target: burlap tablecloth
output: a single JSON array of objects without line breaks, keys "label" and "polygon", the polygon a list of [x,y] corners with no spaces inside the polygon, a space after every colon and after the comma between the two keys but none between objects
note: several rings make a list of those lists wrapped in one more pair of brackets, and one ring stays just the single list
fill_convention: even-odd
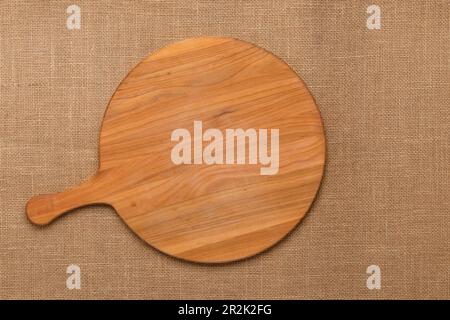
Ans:
[{"label": "burlap tablecloth", "polygon": [[[311,298],[450,298],[450,53],[449,1],[199,1],[0,1],[0,38],[0,298],[267,298],[286,299]],[[110,207],[86,207],[63,217],[47,227],[37,227],[27,221],[24,210],[26,202],[32,195],[59,191],[77,184],[96,172],[99,128],[106,105],[115,88],[131,68],[149,53],[171,42],[200,35],[227,35],[252,42],[273,52],[295,69],[307,83],[320,108],[326,129],[328,154],[324,180],[316,201],[306,218],[293,233],[271,250],[245,261],[215,266],[188,263],[164,255],[149,247],[130,231]],[[66,289],[66,266],[77,263],[81,269],[81,290]],[[367,5],[378,4],[382,10],[381,30],[366,29]],[[366,268],[372,264],[379,265],[383,274],[381,290],[368,290]],[[66,7],[76,3],[81,9],[81,30],[66,29]]]}]

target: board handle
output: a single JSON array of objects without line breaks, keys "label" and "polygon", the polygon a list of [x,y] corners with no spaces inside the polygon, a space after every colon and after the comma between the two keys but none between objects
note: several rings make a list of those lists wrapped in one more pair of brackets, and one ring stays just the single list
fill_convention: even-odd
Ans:
[{"label": "board handle", "polygon": [[78,186],[59,193],[39,195],[34,197],[29,200],[26,206],[26,210],[28,218],[32,223],[39,225],[45,225],[51,222],[55,219],[68,211],[87,205],[93,204],[106,203],[101,201],[97,190],[98,181],[97,177],[94,177]]}]

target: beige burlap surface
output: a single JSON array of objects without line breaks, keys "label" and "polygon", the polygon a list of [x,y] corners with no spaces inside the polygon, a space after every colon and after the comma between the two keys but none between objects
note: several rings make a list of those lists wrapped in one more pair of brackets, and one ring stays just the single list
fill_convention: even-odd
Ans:
[{"label": "beige burlap surface", "polygon": [[[450,50],[449,1],[317,1],[78,1],[0,1],[0,298],[94,298],[195,298],[273,298],[277,299],[320,298],[450,298]],[[88,207],[77,210],[46,227],[33,226],[26,218],[24,209],[27,200],[34,195],[59,191],[79,183],[97,171],[99,127],[108,101],[120,81],[134,65],[151,52],[171,42],[202,35],[226,35],[253,42],[284,59],[307,83],[321,111],[327,134],[327,166],[321,190],[307,217],[286,239],[270,250],[245,261],[216,266],[188,263],[163,255],[147,245],[131,232],[110,207]],[[66,289],[66,267],[75,263],[81,267],[81,290]],[[369,290],[366,286],[367,266],[377,264],[382,272],[381,290]],[[381,7],[381,30],[367,30],[367,9],[373,2]],[[81,9],[81,30],[68,30],[66,7],[76,3]]]}]

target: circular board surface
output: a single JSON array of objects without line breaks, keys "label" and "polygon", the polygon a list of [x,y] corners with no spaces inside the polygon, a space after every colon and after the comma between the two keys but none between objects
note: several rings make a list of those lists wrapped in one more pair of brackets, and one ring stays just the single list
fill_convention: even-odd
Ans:
[{"label": "circular board surface", "polygon": [[120,84],[110,101],[105,114],[100,134],[99,153],[99,169],[97,175],[81,185],[61,193],[37,196],[31,199],[27,206],[28,217],[33,223],[46,224],[68,210],[88,204],[105,203],[111,205],[130,228],[147,243],[165,253],[186,260],[209,263],[227,262],[252,256],[275,244],[297,225],[309,208],[320,185],[325,161],[325,139],[321,118],[314,100],[303,82],[289,66],[271,53],[252,44],[232,38],[204,37],[181,41],[168,46],[150,55],[134,68]]}]

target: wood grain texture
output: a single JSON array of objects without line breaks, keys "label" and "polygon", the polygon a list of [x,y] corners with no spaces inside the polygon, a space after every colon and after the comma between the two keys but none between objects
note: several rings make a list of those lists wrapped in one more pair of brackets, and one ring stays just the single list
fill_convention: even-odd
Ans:
[{"label": "wood grain texture", "polygon": [[[290,67],[272,54],[250,43],[230,38],[205,37],[185,40],[168,46],[149,56],[134,68],[121,83],[112,97],[103,119],[99,144],[99,167],[97,175],[78,187],[57,194],[36,196],[27,203],[27,213],[30,220],[37,224],[47,224],[68,210],[89,204],[110,204],[128,226],[143,240],[164,253],[187,260],[210,263],[233,261],[254,255],[275,244],[297,225],[310,206],[320,185],[325,161],[325,138],[319,111],[306,86]],[[178,128],[192,129],[195,120],[203,122],[203,129],[216,128],[224,132],[228,128],[279,128],[279,172],[274,175],[260,175],[260,166],[248,164],[236,165],[174,165],[170,156],[174,144],[171,140],[171,132]]]}]

